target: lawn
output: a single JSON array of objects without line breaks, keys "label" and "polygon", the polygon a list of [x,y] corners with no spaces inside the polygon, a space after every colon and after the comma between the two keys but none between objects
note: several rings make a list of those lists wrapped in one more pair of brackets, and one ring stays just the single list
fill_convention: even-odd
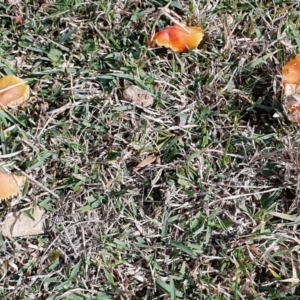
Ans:
[{"label": "lawn", "polygon": [[[30,101],[16,109],[0,110],[0,170],[25,175],[28,179],[21,196],[1,203],[0,213],[2,222],[7,214],[26,208],[39,207],[45,209],[44,234],[11,238],[0,236],[0,299],[38,300],[177,299],[225,300],[230,299],[300,299],[300,265],[299,213],[300,197],[300,126],[288,120],[282,110],[281,67],[300,52],[300,1],[176,0],[105,0],[101,1],[77,0],[2,0],[0,4],[0,75],[13,74],[27,81],[31,90]],[[204,28],[205,36],[199,47],[186,53],[179,53],[160,47],[148,47],[152,34],[170,24],[173,20]],[[153,95],[154,101],[150,107],[135,105],[124,99],[124,90],[131,85],[137,86]]]}]

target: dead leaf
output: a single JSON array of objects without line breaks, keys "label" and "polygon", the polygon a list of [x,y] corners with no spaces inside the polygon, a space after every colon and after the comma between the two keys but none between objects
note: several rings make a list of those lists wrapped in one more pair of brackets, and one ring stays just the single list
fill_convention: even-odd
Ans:
[{"label": "dead leaf", "polygon": [[155,156],[149,156],[147,157],[136,166],[133,170],[135,172],[139,171],[142,168],[154,162],[155,161],[157,157]]},{"label": "dead leaf", "polygon": [[[6,216],[2,229],[3,236],[10,237],[30,236],[35,235],[42,234],[44,233],[43,226],[43,218],[44,210],[38,207],[30,209],[24,209],[18,212],[10,213]],[[34,220],[25,213],[29,212],[34,219]]]},{"label": "dead leaf", "polygon": [[128,85],[123,92],[123,96],[124,100],[138,105],[145,108],[152,105],[153,103],[153,98],[151,94],[147,91],[144,90],[137,86],[133,85]]},{"label": "dead leaf", "polygon": [[299,221],[299,216],[295,216],[282,213],[276,212],[272,211],[274,212],[269,212],[268,214],[273,216],[276,217],[286,220],[294,222]]}]

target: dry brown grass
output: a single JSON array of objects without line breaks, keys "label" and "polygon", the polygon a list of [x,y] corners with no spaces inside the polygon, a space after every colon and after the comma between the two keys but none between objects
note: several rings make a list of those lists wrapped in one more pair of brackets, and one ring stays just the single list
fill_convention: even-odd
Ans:
[{"label": "dry brown grass", "polygon": [[[29,81],[32,92],[31,100],[22,110],[0,111],[1,169],[25,173],[33,179],[16,206],[3,205],[1,211],[2,219],[9,212],[35,204],[47,209],[44,235],[25,238],[1,239],[0,290],[2,299],[266,299],[298,299],[299,242],[298,237],[299,125],[289,123],[283,115],[281,104],[281,66],[298,52],[300,47],[299,33],[300,9],[298,1],[176,1],[162,11],[168,1],[67,1],[7,1],[0,4],[0,28],[2,35],[0,46],[1,74],[13,73]],[[169,16],[204,28],[206,35],[200,49],[180,54],[163,49],[148,49],[146,45],[152,32],[171,23]],[[132,105],[122,98],[122,90],[129,84],[135,84],[154,95],[154,104],[146,109]],[[157,160],[138,171],[133,168],[150,155],[158,156]],[[4,156],[22,150],[18,155]]]}]

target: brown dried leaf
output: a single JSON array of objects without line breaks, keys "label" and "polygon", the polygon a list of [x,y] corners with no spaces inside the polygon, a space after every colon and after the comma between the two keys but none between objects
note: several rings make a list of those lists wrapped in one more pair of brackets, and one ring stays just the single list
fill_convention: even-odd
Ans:
[{"label": "brown dried leaf", "polygon": [[290,215],[282,213],[276,212],[272,212],[272,211],[267,214],[274,216],[275,217],[276,217],[286,220],[290,221],[295,222],[299,220],[299,217],[297,216]]},{"label": "brown dried leaf", "polygon": [[128,85],[123,92],[123,97],[125,101],[131,102],[145,108],[152,105],[153,103],[153,98],[151,94],[147,91],[144,90],[137,86],[133,85]]},{"label": "brown dried leaf", "polygon": [[36,235],[44,233],[43,226],[43,218],[44,210],[38,207],[36,207],[32,210],[31,215],[33,216],[34,220],[33,220],[23,212],[28,210],[28,208],[21,211],[8,214],[5,219],[3,224],[2,231],[3,236],[10,237],[29,236]]},{"label": "brown dried leaf", "polygon": [[156,160],[157,157],[155,156],[149,156],[147,157],[138,164],[133,170],[135,172],[139,171],[142,168],[152,163]]}]

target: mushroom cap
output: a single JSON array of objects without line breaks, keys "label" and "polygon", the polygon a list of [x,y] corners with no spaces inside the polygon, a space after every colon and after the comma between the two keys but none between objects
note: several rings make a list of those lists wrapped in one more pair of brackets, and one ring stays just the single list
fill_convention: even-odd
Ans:
[{"label": "mushroom cap", "polygon": [[20,188],[25,184],[26,178],[23,176],[19,176],[17,175],[4,173],[0,171],[0,200],[8,199],[12,197],[17,196],[20,192]]},{"label": "mushroom cap", "polygon": [[282,69],[283,80],[291,84],[299,84],[300,82],[300,55],[299,55],[294,59],[289,61]]},{"label": "mushroom cap", "polygon": [[[23,103],[28,100],[29,96],[29,87],[25,82],[25,81],[13,75],[9,75],[2,77],[0,80],[0,106],[17,106]],[[14,87],[10,88],[8,87],[13,86],[14,86]],[[19,85],[15,86],[16,84],[20,84]]]},{"label": "mushroom cap", "polygon": [[283,105],[284,111],[287,117],[290,121],[300,123],[300,54],[294,59],[290,60],[282,69],[282,74],[283,78],[282,79],[284,91],[284,100]]},{"label": "mushroom cap", "polygon": [[286,65],[282,68],[282,72],[283,80],[282,78],[284,90],[284,95],[287,96],[292,95],[296,93],[300,93],[300,55],[299,55],[294,59],[293,59],[286,63]]},{"label": "mushroom cap", "polygon": [[189,49],[197,47],[203,38],[204,34],[202,28],[193,26],[184,26],[172,25],[174,26],[169,26],[156,33],[152,39],[150,45],[152,46],[156,45],[165,47],[170,48],[174,51],[181,52],[187,52]]}]

